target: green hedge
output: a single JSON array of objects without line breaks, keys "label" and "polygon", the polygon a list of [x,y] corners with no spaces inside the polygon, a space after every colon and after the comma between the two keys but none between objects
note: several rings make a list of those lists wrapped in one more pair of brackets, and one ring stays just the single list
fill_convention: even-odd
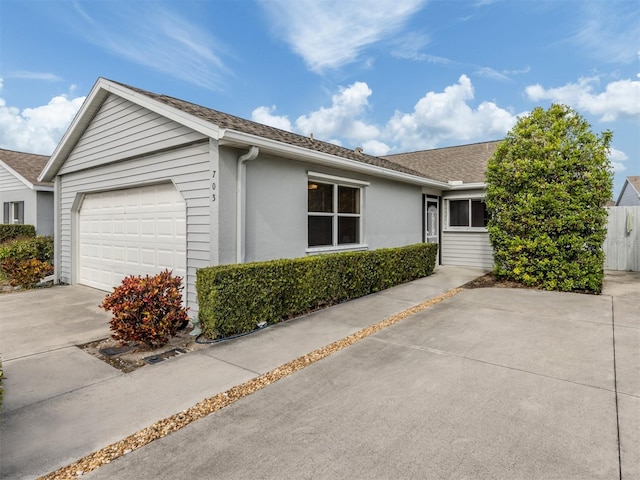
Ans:
[{"label": "green hedge", "polygon": [[199,308],[199,320],[204,336],[213,339],[253,331],[258,323],[265,321],[271,324],[326,306],[362,296],[429,275],[433,272],[438,248],[436,244],[421,243],[404,247],[380,249],[371,251],[340,253],[254,263],[214,266],[197,270],[197,289]]},{"label": "green hedge", "polygon": [[35,237],[36,233],[34,225],[14,224],[0,224],[0,244],[13,239],[20,237]]},{"label": "green hedge", "polygon": [[34,259],[53,264],[54,248],[54,244],[53,237],[47,236],[39,236],[31,238],[17,238],[6,242],[0,245],[0,263],[6,259],[11,259],[18,262],[20,261]]}]

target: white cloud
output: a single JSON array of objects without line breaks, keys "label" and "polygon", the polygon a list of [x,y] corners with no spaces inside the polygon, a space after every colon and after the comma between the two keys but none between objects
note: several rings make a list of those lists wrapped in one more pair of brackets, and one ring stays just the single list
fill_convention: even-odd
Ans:
[{"label": "white cloud", "polygon": [[8,78],[22,79],[29,80],[56,81],[62,81],[62,78],[55,74],[47,72],[41,72],[19,71],[14,71],[6,74],[7,79]]},{"label": "white cloud", "polygon": [[277,128],[288,131],[292,131],[292,125],[288,118],[284,116],[273,115],[272,112],[275,112],[276,108],[275,106],[270,107],[260,106],[252,111],[252,120],[259,123]]},{"label": "white cloud", "polygon": [[569,105],[579,111],[599,116],[601,121],[606,122],[614,121],[623,118],[637,118],[640,114],[640,81],[628,80],[619,80],[607,84],[605,90],[599,93],[594,93],[594,87],[599,84],[599,77],[580,78],[577,83],[570,83],[560,87],[546,89],[540,84],[533,85],[526,87],[525,92],[529,99],[533,101],[549,100],[555,103],[561,103]]},{"label": "white cloud", "polygon": [[415,104],[413,113],[396,113],[387,124],[386,133],[399,147],[400,151],[434,148],[445,141],[467,142],[476,139],[492,139],[504,136],[517,120],[517,116],[491,102],[483,102],[474,110],[468,103],[475,98],[472,82],[466,75],[462,75],[456,84],[448,86],[441,93],[429,92]]},{"label": "white cloud", "polygon": [[425,0],[346,0],[269,0],[261,3],[268,15],[275,34],[282,37],[298,55],[303,58],[309,69],[319,74],[328,69],[335,69],[352,62],[357,59],[365,47],[388,38],[402,28],[411,16],[425,4]]},{"label": "white cloud", "polygon": [[502,138],[517,121],[517,116],[491,102],[481,102],[475,109],[469,104],[474,98],[473,86],[469,78],[463,74],[457,83],[446,87],[443,92],[429,92],[417,102],[412,113],[396,112],[385,125],[377,125],[365,119],[370,108],[369,99],[374,93],[365,82],[356,82],[348,87],[343,87],[332,96],[331,105],[301,116],[291,125],[287,117],[274,115],[275,107],[258,107],[253,111],[252,120],[274,126],[291,126],[295,132],[306,136],[313,132],[315,138],[339,145],[345,144],[350,147],[362,146],[365,153],[373,155],[383,155],[393,152],[434,148],[444,143],[461,143]]},{"label": "white cloud", "polygon": [[231,74],[221,58],[221,52],[226,48],[204,29],[189,21],[177,11],[171,10],[159,4],[144,2],[97,2],[92,5],[96,11],[93,18],[75,2],[74,5],[77,16],[74,26],[85,39],[111,53],[134,63],[145,66],[198,86],[218,91],[224,87],[223,77]]},{"label": "white cloud", "polygon": [[297,131],[307,134],[312,132],[319,138],[328,138],[337,135],[351,141],[363,141],[374,138],[380,135],[380,131],[376,126],[359,119],[365,112],[369,106],[368,97],[373,93],[365,82],[356,82],[347,88],[340,88],[339,93],[332,95],[332,103],[330,107],[323,107],[307,115],[300,116],[295,122]]},{"label": "white cloud", "polygon": [[364,152],[370,155],[377,156],[383,156],[389,153],[391,149],[391,147],[385,143],[374,139],[362,142],[362,147]]},{"label": "white cloud", "polygon": [[499,72],[492,68],[488,67],[481,67],[476,70],[475,74],[487,78],[502,81],[508,81],[511,79],[504,73]]},{"label": "white cloud", "polygon": [[638,31],[638,26],[640,22],[640,11],[636,2],[626,1],[611,1],[607,2],[595,1],[588,2],[576,2],[574,18],[579,24],[569,39],[593,57],[612,63],[631,64],[635,59],[639,44]]},{"label": "white cloud", "polygon": [[[7,105],[5,100],[0,97],[0,146],[3,148],[31,153],[46,154],[51,154],[84,101],[85,97],[70,98],[66,95],[60,95],[52,98],[48,104],[21,110]],[[0,79],[0,94],[2,87],[2,79]]]},{"label": "white cloud", "polygon": [[614,172],[621,172],[626,170],[626,165],[621,162],[625,162],[628,158],[628,155],[622,151],[611,147],[609,154],[609,159],[613,168]]}]

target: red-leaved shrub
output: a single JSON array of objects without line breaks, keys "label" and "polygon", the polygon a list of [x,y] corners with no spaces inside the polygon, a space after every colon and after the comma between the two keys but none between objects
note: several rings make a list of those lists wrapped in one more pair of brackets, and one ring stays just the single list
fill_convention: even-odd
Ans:
[{"label": "red-leaved shrub", "polygon": [[182,277],[174,277],[168,269],[154,276],[129,276],[124,278],[120,286],[114,288],[114,291],[106,296],[100,307],[114,314],[109,326],[112,331],[112,338],[124,342],[140,342],[150,347],[158,347],[167,343],[170,337],[175,335],[178,329],[188,321],[187,308],[182,307],[181,283]]},{"label": "red-leaved shrub", "polygon": [[35,258],[18,261],[10,258],[3,260],[0,267],[6,276],[12,286],[20,286],[24,288],[35,288],[39,281],[54,273],[54,267],[50,263],[41,261]]}]

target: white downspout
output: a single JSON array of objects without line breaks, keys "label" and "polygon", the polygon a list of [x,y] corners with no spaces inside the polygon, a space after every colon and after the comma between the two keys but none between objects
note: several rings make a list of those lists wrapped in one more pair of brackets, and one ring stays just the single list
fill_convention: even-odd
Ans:
[{"label": "white downspout", "polygon": [[245,176],[246,170],[246,162],[256,159],[259,153],[259,148],[256,146],[251,146],[248,152],[239,157],[237,161],[237,176],[236,181],[237,189],[236,212],[236,263],[244,263],[245,259],[245,252],[246,236],[245,221],[246,199],[246,180]]}]

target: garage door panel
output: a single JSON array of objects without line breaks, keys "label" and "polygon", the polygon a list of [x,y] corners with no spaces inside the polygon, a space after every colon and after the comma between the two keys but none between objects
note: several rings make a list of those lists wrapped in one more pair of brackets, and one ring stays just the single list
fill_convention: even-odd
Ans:
[{"label": "garage door panel", "polygon": [[165,269],[173,270],[174,274],[184,277],[186,268],[186,205],[179,192],[170,184],[85,195],[79,215],[79,283],[109,291],[129,275],[153,275]]}]

